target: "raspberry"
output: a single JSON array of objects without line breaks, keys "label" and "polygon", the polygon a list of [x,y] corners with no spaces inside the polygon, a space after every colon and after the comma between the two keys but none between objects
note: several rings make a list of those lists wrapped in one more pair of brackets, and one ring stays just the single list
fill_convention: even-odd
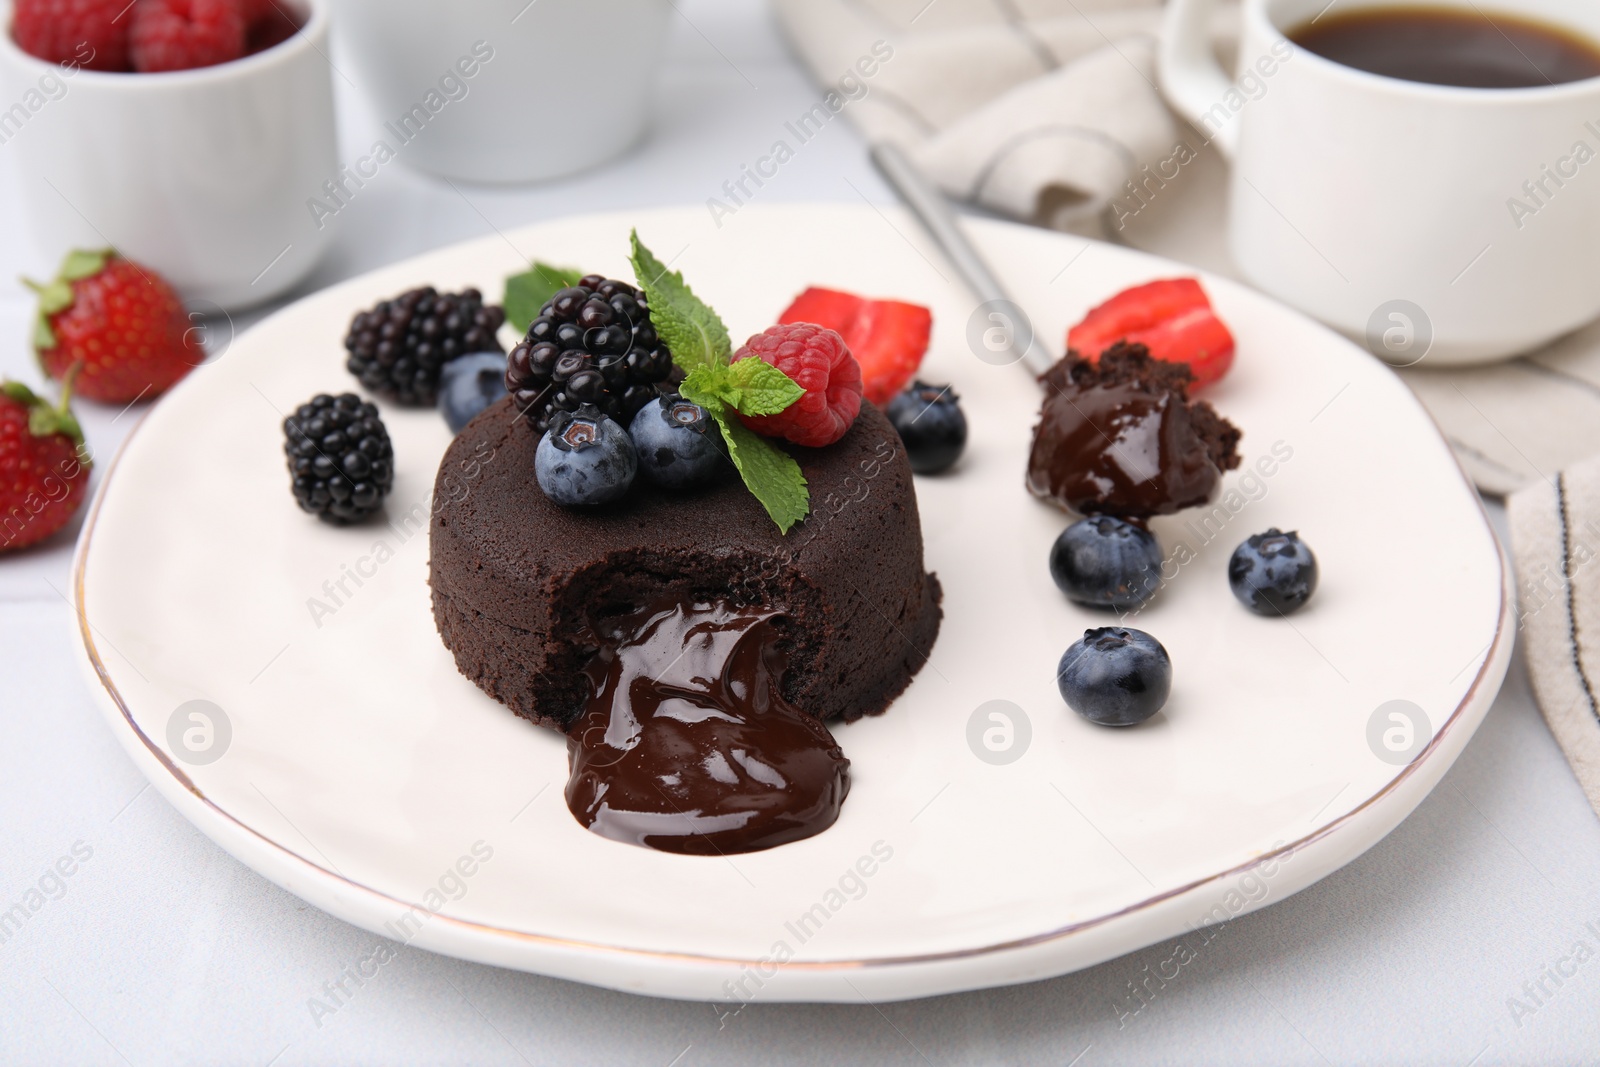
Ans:
[{"label": "raspberry", "polygon": [[862,400],[862,371],[840,335],[829,329],[806,323],[773,326],[749,339],[733,356],[733,362],[756,356],[777,367],[806,391],[803,396],[779,414],[767,416],[739,416],[742,422],[757,433],[782,438],[806,447],[824,447],[842,438],[857,417]]},{"label": "raspberry", "polygon": [[134,68],[140,72],[163,72],[207,67],[240,58],[245,54],[246,23],[239,0],[137,0],[130,36],[130,47]]},{"label": "raspberry", "polygon": [[931,311],[925,307],[896,300],[866,299],[849,293],[812,287],[801,293],[779,319],[780,323],[810,322],[838,331],[862,368],[864,396],[879,407],[887,404],[907,385],[920,365],[928,349],[932,325]]},{"label": "raspberry", "polygon": [[246,54],[253,54],[271,48],[295,35],[302,27],[302,16],[288,0],[240,0],[240,7],[246,23]]},{"label": "raspberry", "polygon": [[118,72],[128,70],[128,32],[132,19],[123,13],[127,0],[16,0],[12,23],[12,37],[23,51],[37,58],[56,63],[74,63],[87,69]]}]

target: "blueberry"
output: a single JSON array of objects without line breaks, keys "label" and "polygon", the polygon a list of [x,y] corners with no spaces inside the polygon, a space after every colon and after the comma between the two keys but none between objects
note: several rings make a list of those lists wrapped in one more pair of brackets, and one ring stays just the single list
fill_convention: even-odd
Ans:
[{"label": "blueberry", "polygon": [[453,433],[459,433],[472,418],[505,394],[506,356],[495,351],[464,355],[443,364],[437,403],[440,411]]},{"label": "blueberry", "polygon": [[590,405],[582,405],[575,414],[563,412],[552,420],[536,451],[535,470],[538,483],[550,499],[564,506],[600,505],[620,499],[632,484],[637,468],[635,449],[627,433],[613,420]]},{"label": "blueberry", "polygon": [[1122,610],[1135,609],[1151,598],[1160,586],[1161,553],[1157,541],[1147,529],[1111,516],[1094,516],[1068,526],[1053,544],[1048,562],[1055,584],[1073,601],[1086,606]]},{"label": "blueberry", "polygon": [[1265,533],[1253,535],[1237,547],[1230,560],[1228,570],[1229,583],[1236,598],[1253,612],[1270,617],[1287,615],[1299,609],[1309,600],[1317,587],[1319,571],[1315,556],[1294,531],[1284,533],[1271,527]]},{"label": "blueberry", "polygon": [[1066,703],[1083,718],[1103,726],[1130,726],[1146,721],[1163,707],[1171,690],[1172,666],[1165,648],[1152,636],[1140,630],[1118,627],[1104,627],[1086,630],[1083,638],[1071,646],[1061,658],[1057,674],[1058,687]]},{"label": "blueberry", "polygon": [[886,413],[905,446],[912,470],[920,474],[940,473],[953,466],[963,451],[967,437],[967,423],[957,396],[949,386],[934,386],[917,381],[890,400]]},{"label": "blueberry", "polygon": [[704,484],[717,475],[724,462],[721,435],[716,423],[703,408],[677,396],[668,396],[652,400],[639,410],[631,422],[629,431],[637,456],[639,470],[649,481],[668,489],[682,489]]}]

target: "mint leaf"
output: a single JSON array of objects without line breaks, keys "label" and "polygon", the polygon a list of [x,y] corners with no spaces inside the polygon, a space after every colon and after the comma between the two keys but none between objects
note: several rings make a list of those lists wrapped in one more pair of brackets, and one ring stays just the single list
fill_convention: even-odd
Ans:
[{"label": "mint leaf", "polygon": [[762,505],[784,535],[795,525],[810,512],[809,493],[804,475],[796,461],[770,441],[748,429],[726,405],[719,403],[707,409],[718,422],[730,455],[746,486]]},{"label": "mint leaf", "polygon": [[704,364],[694,367],[686,377],[680,392],[702,406],[718,400],[745,415],[760,416],[780,413],[804,395],[804,390],[781,370],[758,358],[746,358],[730,365]]},{"label": "mint leaf", "polygon": [[678,388],[682,396],[706,409],[719,425],[730,456],[746,486],[785,535],[810,512],[808,484],[797,462],[773,443],[748,429],[738,418],[740,411],[751,415],[776,414],[804,394],[802,389],[781,371],[757,358],[730,365],[732,349],[726,327],[714,311],[694,294],[678,272],[670,272],[632,232],[630,261],[648,302],[652,324],[686,376]]},{"label": "mint leaf", "polygon": [[704,365],[727,365],[731,357],[732,347],[725,325],[713,310],[696,296],[684,281],[680,272],[670,272],[640,240],[635,229],[631,235],[632,252],[630,258],[637,280],[647,299],[651,321],[658,335],[671,351],[675,364],[687,372]]},{"label": "mint leaf", "polygon": [[727,370],[704,363],[691,369],[679,387],[679,394],[710,411],[712,407],[730,403],[737,394],[727,379]]},{"label": "mint leaf", "polygon": [[805,391],[783,371],[759,358],[744,358],[731,364],[725,373],[736,395],[725,399],[742,414],[753,416],[773,415],[782,412],[802,397]]},{"label": "mint leaf", "polygon": [[508,321],[518,332],[526,332],[544,304],[559,290],[575,285],[583,276],[582,272],[573,268],[558,267],[539,261],[534,261],[529,271],[507,277],[502,304]]}]

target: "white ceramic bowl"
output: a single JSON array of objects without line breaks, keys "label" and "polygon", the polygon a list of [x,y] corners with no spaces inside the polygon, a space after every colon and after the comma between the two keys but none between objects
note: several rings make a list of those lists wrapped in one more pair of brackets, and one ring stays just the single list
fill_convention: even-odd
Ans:
[{"label": "white ceramic bowl", "polygon": [[350,52],[356,77],[384,124],[384,135],[407,164],[432,174],[474,182],[509,183],[547,179],[587,169],[621,153],[640,138],[649,117],[670,9],[668,0],[469,0],[409,5],[399,18],[393,0],[335,0],[341,45]]},{"label": "white ceramic bowl", "polygon": [[338,170],[328,47],[328,0],[295,0],[310,16],[299,34],[275,47],[230,63],[195,70],[153,74],[114,73],[65,68],[24,54],[10,37],[11,3],[0,4],[0,148],[17,154],[25,212],[36,243],[51,262],[71,248],[115,247],[126,256],[160,271],[189,302],[211,302],[230,309],[258,304],[284,292],[312,270],[328,245],[332,230],[320,227],[306,204]]}]

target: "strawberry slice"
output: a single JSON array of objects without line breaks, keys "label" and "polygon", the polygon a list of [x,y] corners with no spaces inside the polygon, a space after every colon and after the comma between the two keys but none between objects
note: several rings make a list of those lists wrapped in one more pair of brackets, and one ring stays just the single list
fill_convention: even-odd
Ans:
[{"label": "strawberry slice", "polygon": [[932,325],[932,313],[927,307],[899,301],[870,299],[844,292],[814,287],[803,291],[779,317],[779,324],[812,323],[838,332],[861,368],[864,397],[880,407],[904,389],[917,371],[927,351]]},{"label": "strawberry slice", "polygon": [[1176,278],[1156,281],[1124,290],[1090,311],[1067,335],[1067,347],[1086,359],[1097,360],[1100,353],[1119,341],[1143,344],[1156,359],[1189,364],[1196,388],[1223,378],[1233,362],[1236,342],[1223,322],[1217,317],[1203,289],[1195,278]]}]

